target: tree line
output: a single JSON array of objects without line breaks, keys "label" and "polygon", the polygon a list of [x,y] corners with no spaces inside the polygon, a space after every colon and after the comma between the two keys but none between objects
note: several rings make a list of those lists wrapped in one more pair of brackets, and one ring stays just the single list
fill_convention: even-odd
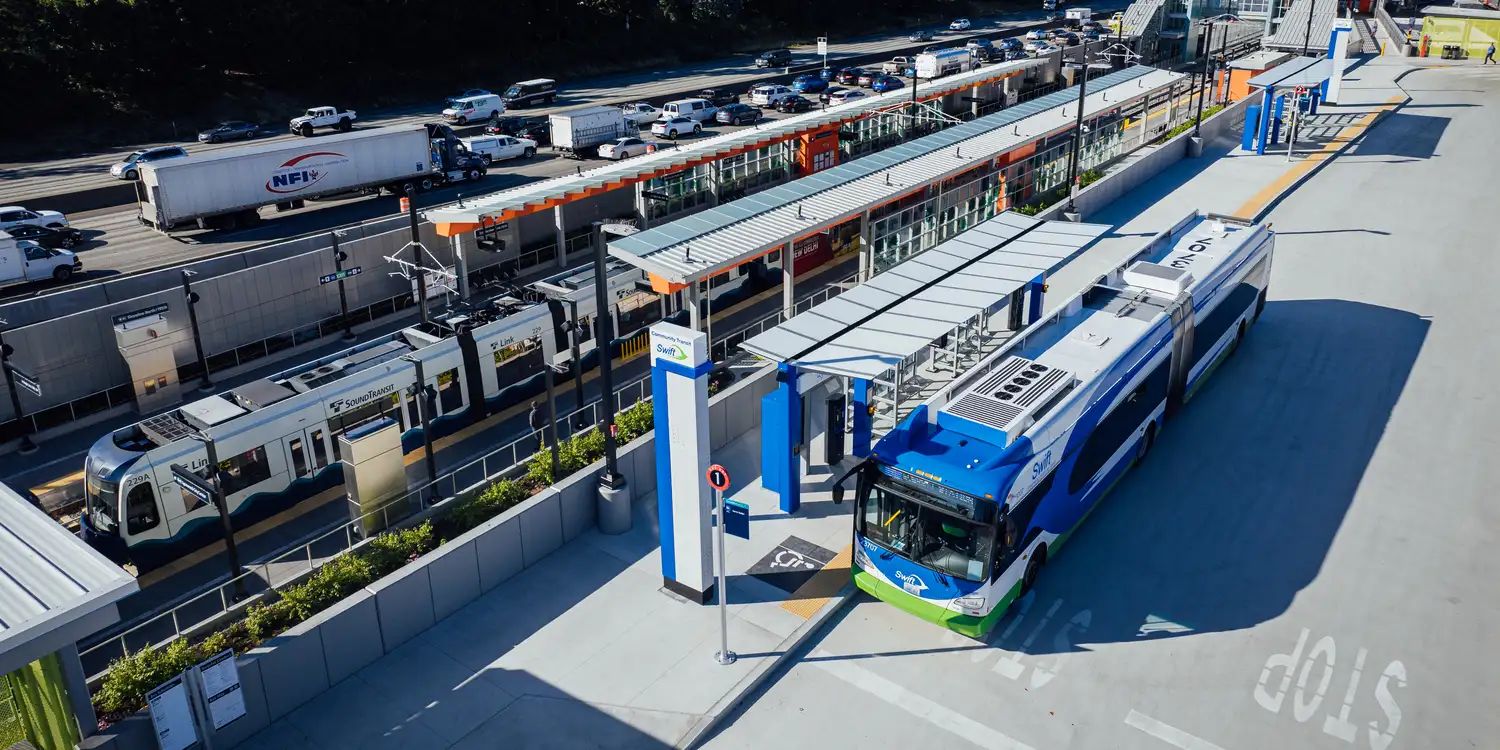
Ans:
[{"label": "tree line", "polygon": [[277,123],[302,107],[324,104],[372,107],[434,100],[472,85],[498,91],[512,82],[535,76],[557,77],[565,91],[567,79],[713,58],[755,49],[755,44],[808,40],[825,33],[836,38],[893,26],[916,15],[978,11],[965,3],[924,0],[862,0],[858,3],[796,0],[534,0],[522,3],[437,3],[408,0],[265,0],[236,4],[213,0],[0,0],[0,69],[5,70],[12,117],[0,118],[0,134],[36,134],[37,118],[51,126],[64,119],[93,132],[157,133],[174,121],[184,137],[214,119],[250,119]]}]

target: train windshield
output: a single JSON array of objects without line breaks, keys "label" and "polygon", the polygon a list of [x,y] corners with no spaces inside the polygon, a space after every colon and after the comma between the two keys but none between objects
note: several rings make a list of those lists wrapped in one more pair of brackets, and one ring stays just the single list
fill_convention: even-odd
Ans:
[{"label": "train windshield", "polygon": [[[921,490],[881,477],[870,483],[866,479],[859,495],[858,521],[860,534],[880,546],[937,572],[976,582],[984,580],[987,574],[986,568],[993,556],[994,526],[990,518],[969,518],[951,503]],[[976,504],[969,506],[980,510],[980,515],[992,512],[992,504]]]},{"label": "train windshield", "polygon": [[85,492],[90,524],[96,531],[111,533],[117,530],[117,510],[120,484],[99,478],[92,472],[86,472]]}]

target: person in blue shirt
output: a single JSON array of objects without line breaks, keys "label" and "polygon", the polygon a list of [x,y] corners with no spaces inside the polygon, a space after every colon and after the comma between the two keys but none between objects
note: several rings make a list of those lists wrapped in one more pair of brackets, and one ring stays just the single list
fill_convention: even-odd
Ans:
[{"label": "person in blue shirt", "polygon": [[1496,64],[1494,57],[1496,50],[1496,46],[1494,42],[1491,42],[1487,49],[1485,57],[1481,64]]}]

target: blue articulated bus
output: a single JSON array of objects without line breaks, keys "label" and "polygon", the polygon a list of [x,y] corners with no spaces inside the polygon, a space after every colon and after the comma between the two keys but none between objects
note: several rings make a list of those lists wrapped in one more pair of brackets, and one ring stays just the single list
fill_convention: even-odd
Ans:
[{"label": "blue articulated bus", "polygon": [[874,446],[871,458],[854,469],[856,499],[854,577],[860,588],[911,613],[971,637],[982,637],[1035,581],[1041,569],[1124,473],[1147,455],[1164,420],[1174,415],[1224,359],[1234,352],[1264,306],[1275,238],[1268,226],[1196,212],[1152,240],[1146,248],[1029,327],[922,404]]}]

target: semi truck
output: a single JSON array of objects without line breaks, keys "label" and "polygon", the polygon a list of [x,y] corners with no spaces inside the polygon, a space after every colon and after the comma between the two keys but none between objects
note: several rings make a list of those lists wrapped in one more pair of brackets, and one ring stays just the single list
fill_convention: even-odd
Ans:
[{"label": "semi truck", "polygon": [[227,229],[252,225],[260,221],[259,208],[275,205],[280,211],[300,208],[306,200],[342,194],[377,193],[383,189],[403,195],[408,187],[424,191],[446,183],[481,180],[486,173],[482,159],[471,154],[444,124],[395,126],[334,135],[311,144],[295,140],[263,143],[143,164],[136,184],[139,222],[164,233],[191,225],[201,229]]},{"label": "semi truck", "polygon": [[929,53],[923,53],[916,56],[915,72],[918,79],[932,79],[969,70],[973,68],[973,57],[971,51],[966,48],[948,48]]},{"label": "semi truck", "polygon": [[637,134],[634,121],[628,123],[624,113],[618,106],[594,106],[552,114],[550,120],[553,149],[573,158],[580,158],[595,153],[598,146],[621,137]]}]

